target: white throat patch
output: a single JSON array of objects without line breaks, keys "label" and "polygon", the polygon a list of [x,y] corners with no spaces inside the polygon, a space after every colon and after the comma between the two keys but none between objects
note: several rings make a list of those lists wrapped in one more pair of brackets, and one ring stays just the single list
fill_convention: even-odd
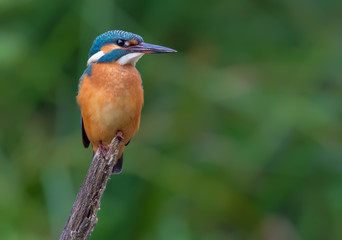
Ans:
[{"label": "white throat patch", "polygon": [[89,58],[87,62],[87,66],[89,66],[91,63],[96,62],[103,56],[106,54],[102,51],[100,51],[94,54]]},{"label": "white throat patch", "polygon": [[124,65],[129,64],[133,66],[135,66],[137,61],[145,54],[143,53],[129,53],[119,58],[117,61],[120,65]]}]

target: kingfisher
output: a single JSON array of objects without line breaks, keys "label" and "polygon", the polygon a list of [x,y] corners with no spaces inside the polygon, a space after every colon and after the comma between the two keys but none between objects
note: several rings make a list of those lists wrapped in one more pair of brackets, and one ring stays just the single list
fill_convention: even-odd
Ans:
[{"label": "kingfisher", "polygon": [[76,99],[81,111],[81,117],[82,139],[84,147],[88,148],[91,142],[94,153],[99,149],[102,156],[105,154],[106,148],[115,136],[122,142],[116,162],[113,171],[114,174],[121,173],[123,164],[123,151],[139,128],[142,107],[144,102],[141,75],[135,67],[136,63],[144,54],[159,53],[172,53],[177,51],[161,46],[145,43],[142,37],[136,34],[119,30],[114,30],[103,33],[95,39],[89,53],[86,69],[80,79],[79,86],[79,90]]}]

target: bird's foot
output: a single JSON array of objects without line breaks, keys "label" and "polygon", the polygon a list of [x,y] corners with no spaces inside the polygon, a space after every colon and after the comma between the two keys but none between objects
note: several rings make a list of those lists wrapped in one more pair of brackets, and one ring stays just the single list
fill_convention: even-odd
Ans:
[{"label": "bird's foot", "polygon": [[119,142],[122,142],[124,139],[123,134],[119,129],[116,133],[116,137],[118,138]]},{"label": "bird's foot", "polygon": [[102,143],[102,141],[100,141],[98,145],[99,145],[99,150],[102,157],[104,158],[106,154],[106,148]]}]

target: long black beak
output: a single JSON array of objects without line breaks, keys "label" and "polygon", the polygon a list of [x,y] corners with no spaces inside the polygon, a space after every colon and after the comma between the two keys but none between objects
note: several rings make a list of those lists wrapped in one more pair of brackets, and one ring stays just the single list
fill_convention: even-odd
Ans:
[{"label": "long black beak", "polygon": [[149,54],[158,53],[173,53],[178,51],[169,48],[152,44],[146,43],[143,42],[143,43],[129,47],[129,49],[133,52],[145,53]]}]

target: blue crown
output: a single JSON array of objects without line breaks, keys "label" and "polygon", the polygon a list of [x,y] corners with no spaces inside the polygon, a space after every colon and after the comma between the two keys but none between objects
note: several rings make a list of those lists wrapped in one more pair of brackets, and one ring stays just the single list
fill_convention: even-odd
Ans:
[{"label": "blue crown", "polygon": [[96,38],[94,41],[89,53],[89,58],[96,53],[100,51],[103,46],[108,44],[115,43],[116,40],[120,39],[125,40],[129,40],[133,39],[139,42],[138,43],[138,44],[142,42],[143,42],[143,38],[140,36],[132,33],[119,30],[113,30],[104,33]]}]

